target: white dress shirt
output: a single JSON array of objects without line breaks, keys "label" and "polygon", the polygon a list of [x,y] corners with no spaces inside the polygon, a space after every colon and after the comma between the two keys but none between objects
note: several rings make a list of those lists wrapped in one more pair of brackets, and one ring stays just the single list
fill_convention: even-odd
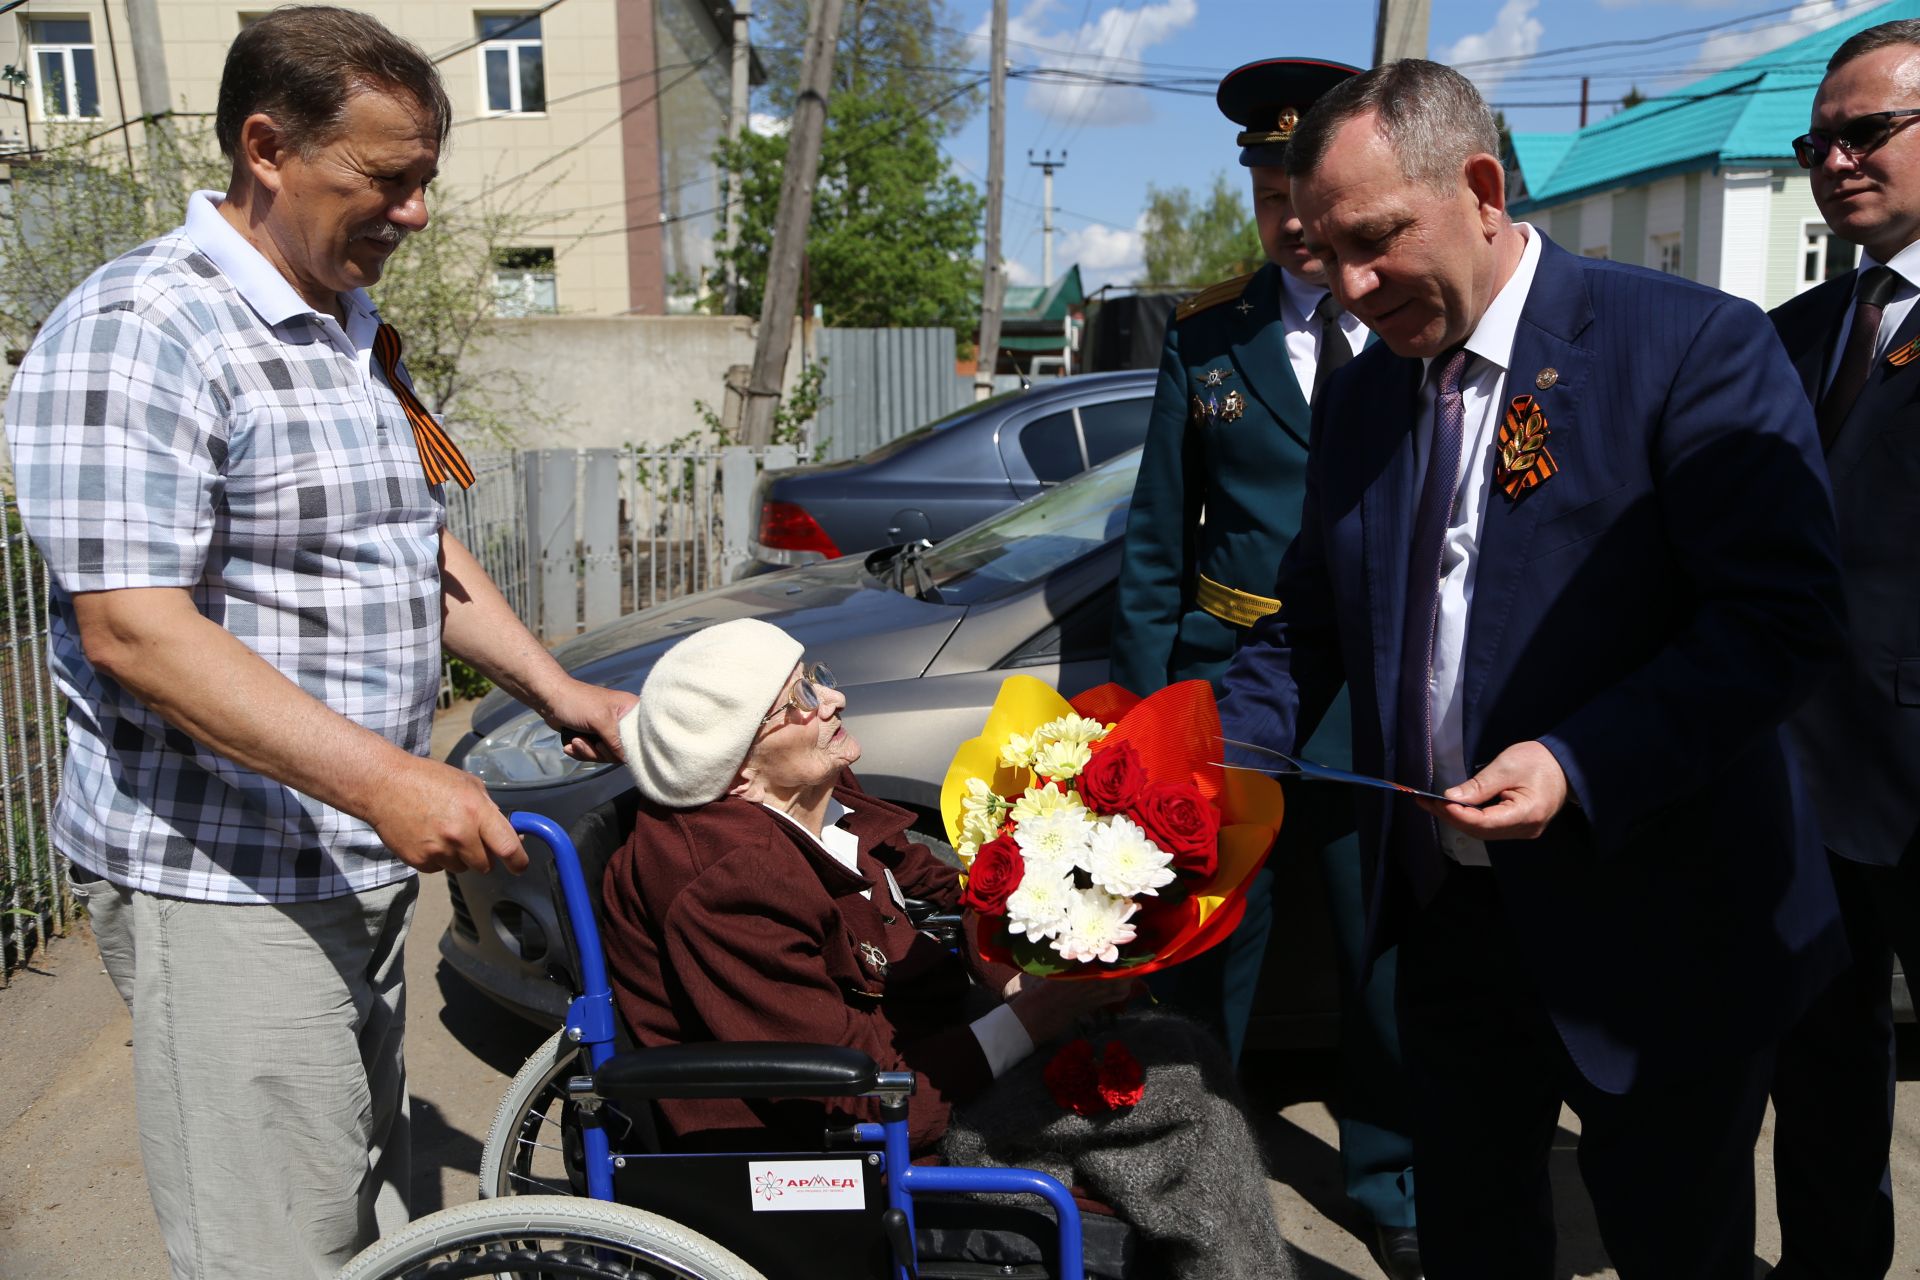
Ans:
[{"label": "white dress shirt", "polygon": [[[1916,241],[1895,254],[1887,264],[1899,274],[1900,280],[1890,300],[1884,308],[1873,354],[1875,366],[1885,356],[1920,297],[1920,241]],[[1855,303],[1850,302],[1843,313],[1842,323],[1828,356],[1827,365],[1821,385],[1823,394],[1836,374],[1850,333]],[[1858,266],[1861,275],[1881,263],[1863,248]]]},{"label": "white dress shirt", "polygon": [[[1283,270],[1281,296],[1282,317],[1286,327],[1286,349],[1303,396],[1310,402],[1315,380],[1321,342],[1321,326],[1312,316],[1323,299],[1329,296],[1328,288],[1308,283]],[[1359,354],[1367,339],[1367,329],[1352,313],[1342,312],[1339,321],[1353,354]]]},{"label": "white dress shirt", "polygon": [[[1518,223],[1527,244],[1512,276],[1495,296],[1465,346],[1470,355],[1462,378],[1463,424],[1461,472],[1443,547],[1439,603],[1432,675],[1434,790],[1444,790],[1470,777],[1464,741],[1462,674],[1481,533],[1490,492],[1496,445],[1515,334],[1541,256],[1540,239],[1529,224]],[[1415,464],[1414,494],[1420,493],[1431,448],[1437,392],[1431,377],[1423,378],[1420,409],[1414,432]],[[1441,849],[1462,865],[1490,866],[1485,844],[1442,822],[1439,827]],[[1423,361],[1423,371],[1430,371],[1432,358]]]},{"label": "white dress shirt", "polygon": [[[1000,1004],[971,1023],[970,1027],[986,1058],[992,1075],[996,1079],[1034,1050],[1034,1043],[1009,1004]],[[827,853],[851,872],[857,874],[858,837],[838,824],[853,810],[835,797],[830,797],[822,821],[822,833],[817,838],[800,822],[778,807],[762,802],[763,806],[805,834]],[[890,870],[883,869],[888,889],[897,906],[904,910],[904,897]],[[871,890],[861,890],[861,896],[871,901]]]}]

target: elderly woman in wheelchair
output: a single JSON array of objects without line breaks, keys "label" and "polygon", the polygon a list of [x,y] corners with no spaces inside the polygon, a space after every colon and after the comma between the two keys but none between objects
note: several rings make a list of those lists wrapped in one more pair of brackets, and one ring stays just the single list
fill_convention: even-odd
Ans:
[{"label": "elderly woman in wheelchair", "polygon": [[[913,815],[864,792],[850,771],[861,750],[840,715],[846,699],[783,631],[756,620],[730,620],[686,638],[661,657],[620,729],[640,795],[630,835],[605,868],[599,902],[606,971],[589,939],[576,939],[585,987],[563,1032],[523,1071],[503,1104],[482,1167],[483,1195],[539,1190],[583,1192],[650,1210],[635,1268],[578,1274],[840,1280],[990,1276],[1120,1280],[1266,1280],[1295,1273],[1272,1214],[1262,1159],[1238,1103],[1226,1054],[1194,1025],[1163,1015],[1097,1013],[1129,993],[1112,983],[1041,981],[983,960],[924,925],[925,909],[957,910],[958,873],[906,836]],[[485,1202],[419,1222],[387,1252],[408,1265],[355,1264],[342,1277],[414,1275],[426,1259],[472,1258],[478,1274],[568,1274],[558,1245],[532,1253],[534,1239],[593,1243],[593,1266],[611,1268],[628,1244],[578,1223],[502,1217]],[[1123,1041],[1142,1066],[1142,1085],[1119,1110],[1062,1106],[1052,1043],[1077,1027],[1090,1041]],[[590,936],[596,927],[570,843],[550,822],[520,815],[514,825],[553,844],[571,915]],[[593,987],[605,983],[636,1050],[610,1058],[613,1027],[596,1028]],[[558,1182],[526,1177],[532,1157],[559,1163]],[[493,1205],[565,1206],[545,1195]],[[502,1265],[499,1249],[519,1249],[525,1268]],[[542,1127],[549,1111],[561,1113],[557,1136]],[[609,1042],[578,1057],[578,1043]]]}]

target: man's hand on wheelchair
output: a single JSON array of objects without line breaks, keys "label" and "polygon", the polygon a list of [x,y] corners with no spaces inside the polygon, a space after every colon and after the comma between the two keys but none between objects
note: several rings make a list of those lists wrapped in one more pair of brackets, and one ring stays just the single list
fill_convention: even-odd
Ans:
[{"label": "man's hand on wheelchair", "polygon": [[1005,994],[1008,1002],[1032,1041],[1038,1046],[1067,1033],[1082,1017],[1107,1009],[1117,1009],[1132,999],[1141,989],[1141,983],[1116,980],[1053,980],[1021,975],[1008,984]]},{"label": "man's hand on wheelchair", "polygon": [[413,758],[385,786],[366,817],[384,843],[402,861],[420,871],[487,871],[495,860],[515,875],[527,869],[528,855],[504,814],[493,804],[479,780],[461,770],[428,759]]}]

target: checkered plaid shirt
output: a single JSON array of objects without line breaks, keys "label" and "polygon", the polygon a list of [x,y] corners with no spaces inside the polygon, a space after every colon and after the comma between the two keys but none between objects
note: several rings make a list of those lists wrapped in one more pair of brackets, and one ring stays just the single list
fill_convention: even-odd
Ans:
[{"label": "checkered plaid shirt", "polygon": [[412,875],[363,822],[203,748],[86,662],[72,604],[74,593],[141,587],[186,587],[198,607],[320,702],[415,754],[427,752],[439,673],[441,601],[437,560],[444,509],[439,488],[428,486],[402,406],[369,357],[378,318],[364,293],[342,294],[347,325],[316,312],[219,214],[215,192],[194,195],[184,227],[127,253],[94,273],[50,315],[16,376],[4,412],[22,518],[53,571],[51,670],[69,702],[66,776],[54,818],[53,843],[86,870],[140,891],[195,900],[250,903],[309,901],[374,888]]}]

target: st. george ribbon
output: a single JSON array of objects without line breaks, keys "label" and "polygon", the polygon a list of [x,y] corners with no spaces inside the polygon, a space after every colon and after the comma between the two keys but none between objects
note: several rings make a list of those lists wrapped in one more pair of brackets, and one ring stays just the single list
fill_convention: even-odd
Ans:
[{"label": "st. george ribbon", "polygon": [[1224,757],[1231,750],[1247,753],[1271,763],[1252,764],[1221,760],[1214,762],[1225,768],[1243,769],[1283,777],[1296,777],[1310,781],[1346,784],[1449,803],[1444,796],[1396,782],[1329,767],[1254,744],[1221,737],[1216,740],[1223,749],[1221,753]]}]

